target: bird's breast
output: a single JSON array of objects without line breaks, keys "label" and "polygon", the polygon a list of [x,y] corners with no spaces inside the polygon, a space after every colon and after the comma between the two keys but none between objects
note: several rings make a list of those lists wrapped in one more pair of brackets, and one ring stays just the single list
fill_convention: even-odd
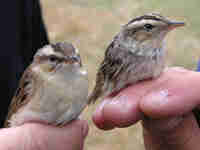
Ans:
[{"label": "bird's breast", "polygon": [[31,112],[33,117],[34,115],[37,120],[44,120],[49,123],[54,122],[55,124],[58,123],[65,121],[65,122],[71,120],[76,117],[77,117],[87,104],[88,88],[88,81],[86,72],[83,71],[83,69],[78,70],[77,68],[77,70],[73,70],[70,72],[64,72],[56,74],[50,76],[46,74],[41,75],[41,84],[42,84],[37,90],[36,94],[24,109],[25,112]]}]

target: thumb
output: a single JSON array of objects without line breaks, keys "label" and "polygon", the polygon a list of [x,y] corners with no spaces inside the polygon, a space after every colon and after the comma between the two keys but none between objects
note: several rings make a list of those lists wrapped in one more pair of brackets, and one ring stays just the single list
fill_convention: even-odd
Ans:
[{"label": "thumb", "polygon": [[62,150],[66,150],[66,148],[69,150],[74,150],[74,149],[78,150],[82,150],[83,148],[84,140],[88,133],[88,125],[86,121],[81,120],[77,120],[75,121],[74,121],[62,128],[55,127],[47,125],[40,124],[34,123],[29,123],[25,124],[22,126],[18,127],[21,133],[22,138],[20,143],[24,144],[25,149],[33,150],[37,149],[44,150],[53,150],[57,149]]}]

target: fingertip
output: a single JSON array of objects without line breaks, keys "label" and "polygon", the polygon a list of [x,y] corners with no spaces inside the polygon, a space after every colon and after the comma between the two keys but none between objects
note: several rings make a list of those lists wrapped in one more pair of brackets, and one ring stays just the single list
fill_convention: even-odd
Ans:
[{"label": "fingertip", "polygon": [[136,97],[130,96],[127,94],[125,95],[121,95],[117,96],[110,101],[105,107],[103,113],[104,111],[104,116],[106,120],[107,120],[114,125],[112,126],[119,127],[126,127],[136,123],[137,121],[141,119],[141,114],[138,108],[138,100]]},{"label": "fingertip", "polygon": [[92,119],[97,128],[101,129],[102,130],[111,130],[115,128],[115,126],[111,123],[108,121],[104,121],[103,119],[99,119],[94,116],[93,117]]},{"label": "fingertip", "polygon": [[92,117],[92,119],[94,123],[99,129],[106,130],[110,130],[114,128],[114,126],[106,121],[104,115],[104,107],[108,102],[109,104],[110,99],[105,99],[97,108]]},{"label": "fingertip", "polygon": [[119,95],[121,96],[117,96],[108,100],[109,99],[105,100],[108,102],[103,102],[103,108],[101,104],[100,106],[94,114],[93,117],[93,121],[99,129],[108,130],[112,129],[116,127],[126,127],[131,125],[135,123],[139,120],[140,120],[142,115],[138,108],[138,99],[133,99],[133,98],[126,95]]}]

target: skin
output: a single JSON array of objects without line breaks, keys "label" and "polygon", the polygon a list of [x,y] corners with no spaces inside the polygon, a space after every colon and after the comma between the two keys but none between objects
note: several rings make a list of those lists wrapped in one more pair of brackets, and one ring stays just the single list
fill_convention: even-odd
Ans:
[{"label": "skin", "polygon": [[170,69],[166,69],[164,73],[157,79],[145,81],[139,83],[128,87],[120,92],[114,97],[109,97],[103,101],[96,111],[93,116],[93,120],[97,127],[104,130],[110,130],[116,128],[120,128],[127,127],[133,125],[140,120],[142,120],[143,131],[144,139],[146,150],[198,150],[200,146],[199,140],[200,138],[200,129],[195,119],[193,114],[191,113],[193,109],[199,106],[200,102],[200,96],[199,92],[200,86],[200,73],[179,68],[172,68]]},{"label": "skin", "polygon": [[80,120],[76,120],[62,128],[55,127],[42,124],[34,123],[27,123],[21,126],[9,128],[1,129],[0,132],[0,139],[1,143],[0,145],[0,149],[5,150],[53,150],[57,149],[62,150],[82,150],[83,146],[84,140],[88,133],[88,126],[86,121]]}]

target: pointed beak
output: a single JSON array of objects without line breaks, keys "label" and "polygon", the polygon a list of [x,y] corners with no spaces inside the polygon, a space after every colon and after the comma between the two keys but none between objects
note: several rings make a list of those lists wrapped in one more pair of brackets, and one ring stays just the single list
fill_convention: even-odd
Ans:
[{"label": "pointed beak", "polygon": [[184,26],[186,24],[184,22],[170,21],[168,24],[169,31],[170,30],[175,29],[175,28]]}]

